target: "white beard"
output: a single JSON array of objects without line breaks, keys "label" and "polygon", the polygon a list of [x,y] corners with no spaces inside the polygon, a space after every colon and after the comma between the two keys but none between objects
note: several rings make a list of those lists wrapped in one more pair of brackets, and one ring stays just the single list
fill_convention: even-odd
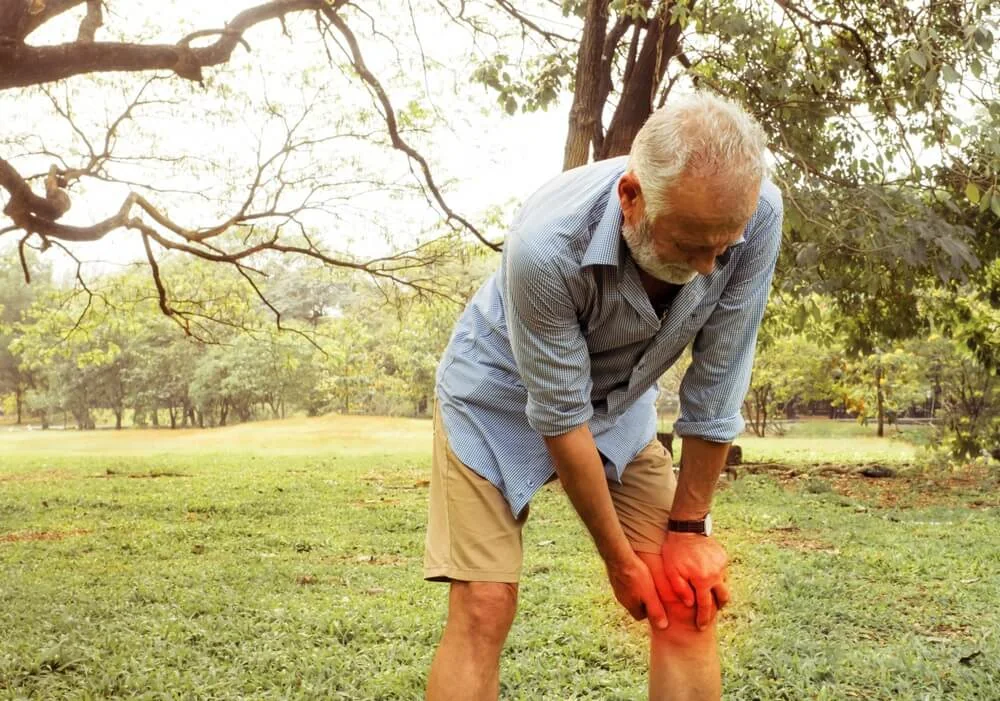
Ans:
[{"label": "white beard", "polygon": [[683,285],[694,279],[698,273],[687,265],[664,262],[657,255],[654,248],[648,220],[644,216],[638,227],[632,227],[626,223],[622,223],[622,234],[637,266],[647,274],[661,281],[672,284]]}]

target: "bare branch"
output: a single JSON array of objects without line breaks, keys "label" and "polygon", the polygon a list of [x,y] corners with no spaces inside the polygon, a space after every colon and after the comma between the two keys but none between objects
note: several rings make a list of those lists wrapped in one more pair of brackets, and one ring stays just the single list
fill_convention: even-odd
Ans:
[{"label": "bare branch", "polygon": [[[82,4],[87,0],[49,0],[43,4],[40,12],[31,12],[30,9],[33,4],[37,10],[37,5],[29,0],[8,0],[9,9],[5,12],[22,13],[19,19],[20,25],[19,30],[6,35],[14,39],[21,41],[45,23],[69,10]],[[0,27],[0,37],[5,34],[2,27]]]},{"label": "bare branch", "polygon": [[102,8],[103,0],[87,0],[87,13],[79,28],[77,42],[93,42],[95,39],[96,32],[103,24],[103,17]]},{"label": "bare branch", "polygon": [[515,19],[526,28],[531,30],[538,34],[553,47],[557,47],[559,41],[570,43],[574,41],[573,39],[549,30],[545,30],[535,23],[524,13],[515,8],[509,0],[496,0],[497,5],[505,12]]},{"label": "bare branch", "polygon": [[0,157],[0,185],[10,193],[11,198],[3,212],[17,223],[17,214],[23,211],[28,214],[36,214],[47,219],[54,220],[62,216],[69,207],[63,207],[64,203],[36,195],[27,183],[13,167],[4,159]]},{"label": "bare branch", "polygon": [[25,244],[32,235],[28,234],[21,238],[18,244],[18,249],[19,257],[26,285],[31,283],[31,277],[26,258],[25,249]]},{"label": "bare branch", "polygon": [[386,92],[377,78],[368,69],[355,36],[348,26],[337,13],[329,9],[325,9],[324,14],[343,36],[348,43],[353,64],[359,75],[375,94],[384,111],[383,115],[389,132],[393,147],[405,153],[410,159],[418,163],[423,175],[423,181],[431,191],[435,200],[445,213],[449,221],[456,221],[472,233],[484,244],[495,251],[500,250],[500,246],[488,240],[467,220],[453,211],[444,200],[433,178],[427,161],[400,136],[394,110]]},{"label": "bare branch", "polygon": [[143,44],[87,41],[35,47],[20,43],[0,43],[0,90],[46,83],[81,74],[120,71],[171,70],[182,78],[202,82],[202,68],[226,63],[245,32],[257,24],[295,12],[323,10],[334,14],[347,0],[274,0],[240,13],[230,22],[214,43],[204,47],[192,48],[185,43],[190,37],[183,39],[176,44]]}]

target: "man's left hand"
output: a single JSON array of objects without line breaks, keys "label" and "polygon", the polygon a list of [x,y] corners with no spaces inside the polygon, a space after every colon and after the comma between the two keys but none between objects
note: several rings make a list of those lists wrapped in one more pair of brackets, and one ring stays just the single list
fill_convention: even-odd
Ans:
[{"label": "man's left hand", "polygon": [[728,588],[725,583],[728,557],[722,545],[712,537],[698,534],[672,532],[668,531],[661,550],[665,577],[657,585],[670,587],[671,592],[661,592],[661,597],[668,601],[671,594],[689,607],[696,607],[696,625],[701,631],[710,625],[717,611],[727,604],[730,597]]}]

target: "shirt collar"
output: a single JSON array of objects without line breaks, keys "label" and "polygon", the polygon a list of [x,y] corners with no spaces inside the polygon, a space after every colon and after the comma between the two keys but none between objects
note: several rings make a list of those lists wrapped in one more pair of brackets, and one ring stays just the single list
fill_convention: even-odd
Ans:
[{"label": "shirt collar", "polygon": [[593,232],[590,243],[581,261],[581,266],[604,265],[618,266],[621,260],[621,251],[623,240],[621,235],[622,213],[617,194],[617,187],[620,178],[620,174],[612,183],[607,194],[607,202],[604,211]]}]

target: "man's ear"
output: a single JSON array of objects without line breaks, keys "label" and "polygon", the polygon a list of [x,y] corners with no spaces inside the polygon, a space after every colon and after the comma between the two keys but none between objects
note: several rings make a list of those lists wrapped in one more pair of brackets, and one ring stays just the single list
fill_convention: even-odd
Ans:
[{"label": "man's ear", "polygon": [[640,212],[642,191],[637,178],[634,173],[627,172],[620,178],[617,188],[621,209],[626,221],[632,223],[638,220]]}]

